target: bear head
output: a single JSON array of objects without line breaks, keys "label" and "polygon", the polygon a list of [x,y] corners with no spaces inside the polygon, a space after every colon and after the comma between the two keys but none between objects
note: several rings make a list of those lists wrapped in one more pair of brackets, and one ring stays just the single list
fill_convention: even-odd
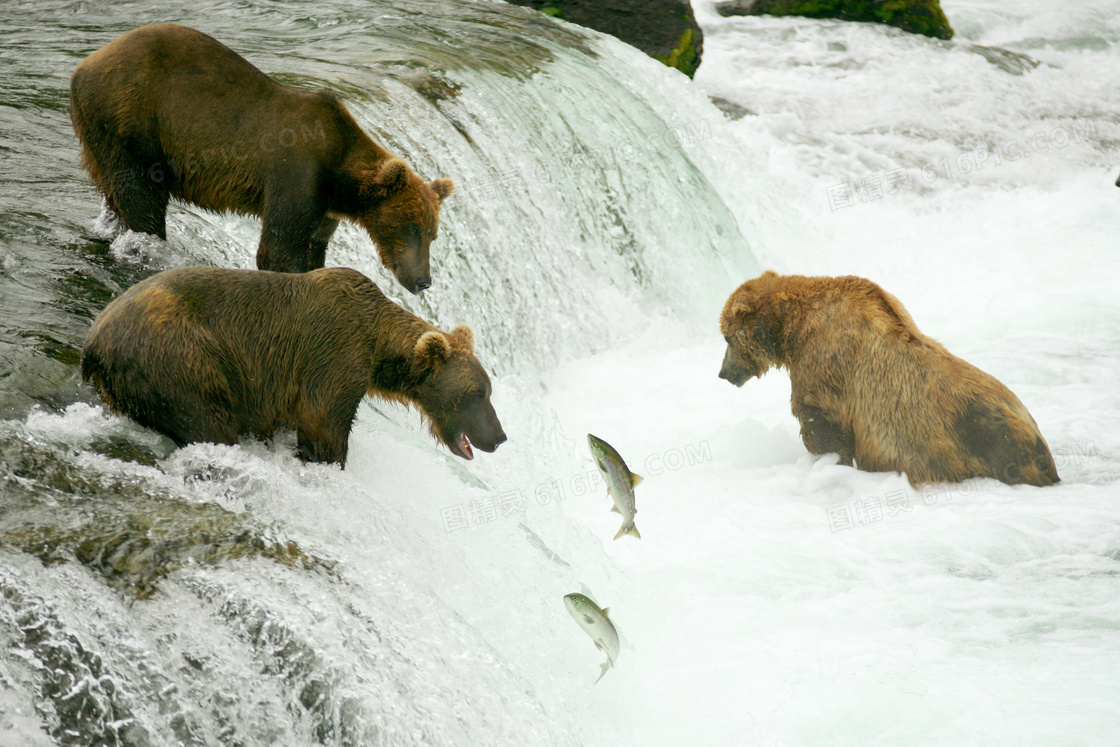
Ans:
[{"label": "bear head", "polygon": [[417,389],[414,393],[414,400],[429,420],[433,435],[457,455],[468,460],[473,458],[472,445],[491,453],[507,439],[490,400],[492,389],[488,375],[473,353],[473,334],[469,326],[463,325],[446,334],[435,329],[423,332],[415,344],[413,364],[419,372]]},{"label": "bear head", "polygon": [[721,314],[720,328],[727,345],[719,377],[737,386],[741,386],[750,379],[762,375],[772,367],[782,364],[778,357],[781,328],[780,318],[774,303],[776,296],[775,280],[781,279],[774,271],[768,271],[758,278],[745,283],[731,294]]},{"label": "bear head", "polygon": [[454,186],[451,180],[439,178],[427,184],[413,172],[403,160],[393,158],[362,174],[358,196],[365,207],[357,217],[377,247],[383,265],[394,273],[400,283],[412,293],[418,293],[431,285],[429,253],[430,244],[437,237],[441,202],[452,193]]}]

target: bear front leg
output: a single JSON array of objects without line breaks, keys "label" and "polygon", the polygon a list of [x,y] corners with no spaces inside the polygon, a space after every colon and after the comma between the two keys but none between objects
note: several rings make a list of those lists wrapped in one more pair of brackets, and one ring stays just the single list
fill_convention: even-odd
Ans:
[{"label": "bear front leg", "polygon": [[840,463],[851,467],[854,463],[855,449],[855,440],[853,435],[845,430],[829,416],[825,410],[807,405],[802,405],[794,411],[801,424],[801,437],[806,448],[813,454],[837,453],[840,457]]},{"label": "bear front leg", "polygon": [[331,463],[337,463],[344,468],[348,452],[349,428],[342,428],[336,425],[321,423],[305,423],[297,427],[297,445],[296,456],[303,461]]},{"label": "bear front leg", "polygon": [[325,254],[330,240],[339,223],[336,218],[324,217],[310,240],[309,265],[310,270],[318,269],[325,266]]},{"label": "bear front leg", "polygon": [[[320,187],[314,165],[285,161],[275,167],[266,187],[262,215],[262,230],[257,256],[257,269],[281,272],[303,273],[316,268],[312,261],[312,238],[321,233],[326,214],[326,208],[319,193]],[[322,250],[325,254],[325,241]]]},{"label": "bear front leg", "polygon": [[355,387],[353,391],[347,391],[333,397],[333,401],[329,401],[323,392],[310,395],[316,399],[309,399],[301,409],[297,431],[297,456],[305,461],[337,463],[344,468],[348,452],[348,439],[357,408],[365,392],[363,388]]}]

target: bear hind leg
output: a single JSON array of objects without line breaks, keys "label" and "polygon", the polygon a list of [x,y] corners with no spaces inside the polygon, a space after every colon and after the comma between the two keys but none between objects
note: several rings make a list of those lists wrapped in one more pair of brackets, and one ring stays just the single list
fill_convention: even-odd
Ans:
[{"label": "bear hind leg", "polygon": [[161,433],[171,439],[178,448],[197,441],[235,445],[238,434],[227,393],[223,390],[210,387],[191,390],[163,380],[143,367],[125,364],[107,365],[96,347],[83,352],[82,367],[83,379],[90,382],[113,411],[126,415],[141,425]]},{"label": "bear hind leg", "polygon": [[229,407],[200,392],[195,394],[184,393],[178,396],[163,396],[148,401],[134,413],[128,413],[141,424],[164,434],[180,447],[193,443],[211,443],[233,445],[238,444],[238,431]]},{"label": "bear hind leg", "polygon": [[166,239],[166,213],[170,198],[170,186],[171,172],[169,166],[162,158],[153,160],[140,160],[121,154],[109,163],[99,164],[100,178],[94,177],[105,197],[108,207],[115,213],[122,227],[133,231],[151,234],[161,239]]},{"label": "bear hind leg", "polygon": [[212,443],[228,445],[236,445],[238,441],[238,433],[228,410],[220,407],[201,405],[197,403],[184,409],[177,407],[174,411],[163,413],[160,418],[161,427],[157,428],[166,435],[180,447],[193,443]]},{"label": "bear hind leg", "polygon": [[984,473],[1008,484],[1028,484],[1042,487],[1057,483],[1059,479],[1051,453],[1041,436],[1032,428],[1025,434],[1021,424],[998,410],[986,407],[975,399],[971,399],[955,419],[954,428],[962,446],[969,456],[985,465]]}]

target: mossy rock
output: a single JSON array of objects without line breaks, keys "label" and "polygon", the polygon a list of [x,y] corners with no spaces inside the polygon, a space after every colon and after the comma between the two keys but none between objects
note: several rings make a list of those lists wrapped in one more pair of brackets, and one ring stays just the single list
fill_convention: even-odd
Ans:
[{"label": "mossy rock", "polygon": [[745,15],[800,16],[812,18],[829,18],[849,21],[883,23],[909,32],[946,40],[951,39],[954,33],[937,0],[731,0],[716,4],[716,11],[724,16]]},{"label": "mossy rock", "polygon": [[677,69],[692,78],[699,65],[699,54],[697,48],[697,33],[690,29],[686,29],[682,35],[679,44],[670,54],[663,57],[655,56],[656,59],[670,67]]},{"label": "mossy rock", "polygon": [[139,599],[151,598],[163,578],[188,565],[215,565],[243,558],[263,558],[284,566],[334,575],[334,563],[309,555],[291,541],[275,537],[277,529],[265,526],[247,514],[232,513],[212,504],[198,504],[166,499],[132,500],[126,502],[99,502],[95,509],[71,504],[65,512],[50,512],[49,519],[40,509],[18,516],[5,515],[0,534],[0,548],[31,554],[47,565],[75,561],[102,577],[112,588]]},{"label": "mossy rock", "polygon": [[234,513],[214,504],[185,501],[136,474],[108,474],[91,465],[76,465],[67,451],[44,444],[28,442],[0,431],[0,558],[4,551],[28,553],[48,565],[75,561],[103,578],[108,585],[139,600],[152,597],[161,581],[176,570],[193,565],[217,565],[243,558],[260,558],[291,568],[335,576],[334,562],[311,555],[283,535],[282,529],[262,522],[249,513]]},{"label": "mossy rock", "polygon": [[700,64],[702,53],[702,32],[694,17],[690,3],[686,0],[509,0],[512,4],[530,7],[548,15],[613,36],[639,49],[655,59],[692,77]]}]

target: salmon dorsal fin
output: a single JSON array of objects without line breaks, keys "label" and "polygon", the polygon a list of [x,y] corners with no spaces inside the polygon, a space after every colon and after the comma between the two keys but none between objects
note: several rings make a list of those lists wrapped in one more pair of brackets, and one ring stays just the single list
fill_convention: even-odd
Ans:
[{"label": "salmon dorsal fin", "polygon": [[635,487],[643,481],[643,478],[639,475],[631,473],[631,483],[632,487]]}]

